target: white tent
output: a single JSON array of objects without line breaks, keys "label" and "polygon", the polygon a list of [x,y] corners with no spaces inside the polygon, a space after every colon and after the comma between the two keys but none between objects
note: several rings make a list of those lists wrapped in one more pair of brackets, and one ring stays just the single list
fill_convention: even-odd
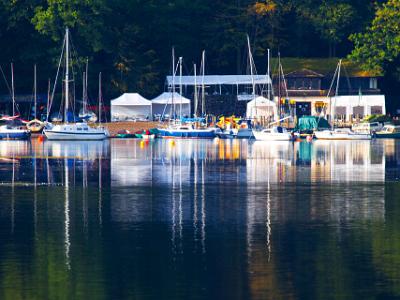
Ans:
[{"label": "white tent", "polygon": [[175,105],[175,112],[178,117],[179,115],[186,116],[190,116],[190,100],[182,96],[176,92],[175,93],[169,92],[165,92],[160,95],[152,100],[152,107],[153,115],[158,115],[166,117],[170,116],[171,112]]},{"label": "white tent", "polygon": [[247,105],[246,114],[247,118],[264,117],[268,117],[273,118],[274,116],[277,117],[277,107],[275,102],[271,101],[264,97],[260,96],[248,102]]},{"label": "white tent", "polygon": [[151,119],[152,113],[152,103],[137,93],[125,93],[117,98],[111,101],[111,121],[119,121],[136,120],[140,119],[144,120]]}]

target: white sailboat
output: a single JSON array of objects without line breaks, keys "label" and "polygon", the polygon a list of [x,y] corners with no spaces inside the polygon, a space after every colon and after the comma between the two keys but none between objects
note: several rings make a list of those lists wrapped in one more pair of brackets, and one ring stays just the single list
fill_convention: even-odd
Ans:
[{"label": "white sailboat", "polygon": [[[189,122],[185,123],[182,122],[182,102],[180,99],[179,114],[179,120],[174,120],[175,124],[171,124],[166,128],[158,128],[159,135],[164,138],[212,138],[216,137],[214,128],[195,128],[194,124]],[[179,57],[179,67],[180,73],[179,78],[180,82],[179,86],[180,90],[180,97],[182,97],[182,61],[182,57]],[[175,86],[174,88],[175,80],[175,68],[173,65],[173,78],[172,95],[176,94],[175,93]],[[172,105],[171,109],[175,112],[175,105],[173,95],[172,97]],[[204,51],[203,53],[203,64],[204,62]],[[176,115],[172,112],[172,116]],[[203,106],[202,111],[203,112],[204,107]]]},{"label": "white sailboat", "polygon": [[285,128],[281,126],[274,126],[270,128],[266,128],[260,131],[253,131],[254,136],[256,140],[265,141],[290,141],[294,139],[293,135]]},{"label": "white sailboat", "polygon": [[105,139],[109,136],[108,132],[105,128],[99,127],[90,127],[87,123],[79,122],[80,123],[72,122],[68,122],[69,96],[69,81],[70,83],[69,74],[69,31],[67,27],[65,37],[65,62],[66,66],[65,79],[65,94],[64,117],[64,124],[51,125],[47,126],[43,131],[48,140],[101,140]]},{"label": "white sailboat", "polygon": [[80,110],[78,115],[80,119],[81,119],[88,122],[94,123],[97,121],[97,117],[95,113],[94,112],[89,110],[88,105],[88,59],[86,59],[86,69],[84,73],[83,74],[83,82],[82,87],[83,85],[82,98],[82,109]]},{"label": "white sailboat", "polygon": [[45,125],[45,123],[44,123],[38,119],[37,118],[37,78],[36,73],[37,75],[36,68],[36,63],[34,66],[34,106],[33,108],[34,116],[33,120],[29,121],[26,126],[32,133],[38,133],[42,131]]},{"label": "white sailboat", "polygon": [[[219,138],[223,138],[232,139],[236,138],[243,139],[249,139],[253,137],[253,131],[252,127],[251,120],[241,120],[235,128],[228,127],[216,133]],[[252,84],[252,93],[253,101],[255,101],[255,111],[257,116],[257,100],[255,92],[254,69],[254,62],[252,54],[250,44],[249,37],[247,34],[248,53],[250,69]]]},{"label": "white sailboat", "polygon": [[[334,104],[330,103],[331,115],[331,121],[332,127],[330,130],[316,131],[315,130],[314,134],[317,139],[332,140],[369,140],[372,138],[371,134],[365,133],[361,133],[355,132],[348,128],[335,128],[334,126],[335,112],[335,108],[336,98],[338,94],[340,74],[341,68],[341,64],[342,60],[339,60],[339,62],[333,78],[332,85],[335,79],[335,75],[337,75],[336,90],[334,100]],[[328,96],[329,98],[329,91]]]},{"label": "white sailboat", "polygon": [[30,132],[23,125],[19,119],[19,115],[16,115],[16,110],[15,112],[16,104],[15,99],[14,78],[13,63],[11,63],[11,76],[12,102],[12,109],[13,117],[2,117],[2,120],[6,120],[6,124],[0,126],[0,139],[16,139],[20,140],[22,139],[26,139],[30,137]]},{"label": "white sailboat", "polygon": [[[285,128],[281,126],[271,126],[277,124],[287,119],[292,118],[289,116],[268,124],[268,127],[261,130],[253,130],[252,133],[255,139],[259,141],[290,141],[294,140],[294,135],[289,131]],[[272,83],[268,87],[268,99],[271,99]],[[269,60],[269,49],[268,52],[268,68],[267,73],[269,78],[270,73]],[[281,67],[280,62],[280,55],[279,58],[279,67]],[[277,114],[280,115],[280,108]],[[280,82],[279,84],[279,90],[280,88]],[[282,70],[280,68],[279,72]],[[276,115],[275,113],[275,117],[277,117]],[[280,97],[277,98],[280,99]]]}]

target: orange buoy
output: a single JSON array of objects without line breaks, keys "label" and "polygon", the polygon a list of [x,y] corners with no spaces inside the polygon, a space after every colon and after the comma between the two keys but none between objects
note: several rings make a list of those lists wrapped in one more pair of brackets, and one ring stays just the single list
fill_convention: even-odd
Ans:
[{"label": "orange buoy", "polygon": [[38,139],[39,142],[43,142],[44,140],[44,136],[43,135],[39,135],[38,138]]},{"label": "orange buoy", "polygon": [[306,140],[306,141],[310,143],[310,141],[311,143],[313,139],[312,135],[307,135]]}]

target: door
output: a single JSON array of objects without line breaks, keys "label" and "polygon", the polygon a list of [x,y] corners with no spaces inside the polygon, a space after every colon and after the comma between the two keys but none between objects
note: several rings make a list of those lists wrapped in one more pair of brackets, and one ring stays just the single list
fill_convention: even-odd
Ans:
[{"label": "door", "polygon": [[311,114],[311,103],[309,102],[296,102],[296,111],[297,117],[306,116],[310,116]]}]

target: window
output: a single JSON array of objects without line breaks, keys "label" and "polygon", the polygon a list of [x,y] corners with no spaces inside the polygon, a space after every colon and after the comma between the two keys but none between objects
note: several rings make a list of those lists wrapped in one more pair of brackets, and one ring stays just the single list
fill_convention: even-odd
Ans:
[{"label": "window", "polygon": [[377,89],[377,78],[370,78],[369,87],[371,89]]}]

